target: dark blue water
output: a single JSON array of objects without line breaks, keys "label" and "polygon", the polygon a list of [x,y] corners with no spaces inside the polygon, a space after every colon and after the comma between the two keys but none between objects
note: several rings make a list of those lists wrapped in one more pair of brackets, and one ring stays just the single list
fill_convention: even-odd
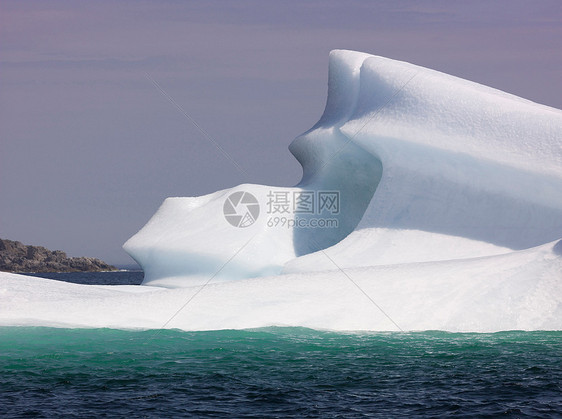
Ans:
[{"label": "dark blue water", "polygon": [[401,333],[336,333],[297,328],[269,328],[241,331],[186,332],[171,330],[125,331],[106,329],[72,329],[5,327],[0,329],[0,417],[171,417],[194,416],[227,417],[434,417],[443,416],[466,417],[562,417],[562,332],[504,332],[492,334],[466,334],[439,332]]},{"label": "dark blue water", "polygon": [[26,273],[25,275],[33,276],[80,284],[93,285],[140,285],[144,277],[143,271],[139,270],[135,270],[133,271],[92,272],[55,273]]}]

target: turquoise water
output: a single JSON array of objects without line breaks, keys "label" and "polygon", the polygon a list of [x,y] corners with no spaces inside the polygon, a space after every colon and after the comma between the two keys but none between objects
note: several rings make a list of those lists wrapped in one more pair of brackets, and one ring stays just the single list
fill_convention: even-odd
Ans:
[{"label": "turquoise water", "polygon": [[454,416],[559,417],[562,413],[562,332],[506,332],[491,334],[457,334],[441,332],[404,333],[335,333],[296,328],[270,328],[240,331],[186,332],[173,330],[125,331],[106,329],[69,329],[18,327],[2,327],[0,333],[0,417],[92,417],[115,416],[154,417],[189,416],[238,417],[360,417],[368,415],[384,417],[411,416]]},{"label": "turquoise water", "polygon": [[[491,334],[465,334],[438,332],[408,333],[336,333],[297,328],[269,328],[241,331],[188,332],[172,330],[127,331],[106,329],[69,329],[18,327],[0,327],[0,417],[170,417],[193,416],[230,417],[374,417],[448,416],[562,417],[562,332],[506,332]],[[38,274],[53,279],[86,284],[140,284],[143,272],[108,272],[104,273]]]}]

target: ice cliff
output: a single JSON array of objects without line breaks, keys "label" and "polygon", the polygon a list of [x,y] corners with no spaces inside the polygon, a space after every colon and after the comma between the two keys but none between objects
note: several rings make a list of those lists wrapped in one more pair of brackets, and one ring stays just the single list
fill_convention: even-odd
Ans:
[{"label": "ice cliff", "polygon": [[[168,198],[144,228],[127,242],[123,248],[145,269],[145,285],[188,286],[204,282],[212,275],[214,282],[283,273],[470,258],[501,254],[537,246],[562,238],[562,112],[497,90],[412,64],[352,51],[335,50],[330,55],[327,105],[321,119],[311,129],[294,140],[289,149],[303,166],[303,179],[294,188],[282,188],[248,184],[196,198]],[[297,214],[305,226],[276,225],[271,220],[284,214],[267,211],[272,195],[311,193],[317,198],[322,191],[337,191],[339,207],[336,214]],[[256,197],[261,211],[254,223],[244,228],[235,228],[224,219],[224,201],[235,192],[248,193]],[[337,220],[337,227],[311,228],[305,221],[320,216]],[[295,217],[290,210],[284,218]]]}]

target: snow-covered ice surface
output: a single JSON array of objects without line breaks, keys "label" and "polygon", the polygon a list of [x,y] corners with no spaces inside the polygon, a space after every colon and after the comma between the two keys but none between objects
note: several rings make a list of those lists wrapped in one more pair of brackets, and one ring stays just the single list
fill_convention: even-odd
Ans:
[{"label": "snow-covered ice surface", "polygon": [[562,314],[562,242],[557,242],[530,249],[502,255],[460,260],[401,264],[310,273],[304,273],[246,279],[194,287],[172,289],[148,286],[104,286],[82,285],[4,273],[0,274],[0,325],[31,325],[71,327],[150,328],[174,328],[190,330],[239,329],[274,325],[336,330],[446,330],[451,331],[560,330]]},{"label": "snow-covered ice surface", "polygon": [[[517,329],[562,329],[562,189],[562,111],[540,105],[494,89],[411,64],[351,51],[333,51],[330,56],[328,101],[323,116],[313,128],[295,139],[289,148],[303,167],[303,180],[292,189],[248,184],[200,197],[167,199],[149,222],[123,246],[145,270],[144,287],[86,286],[5,274],[0,275],[0,323],[9,324],[136,328],[169,327],[197,330],[285,325],[340,330],[410,330],[491,331]],[[273,193],[339,191],[339,212],[332,215],[338,227],[316,228],[273,226],[267,208]],[[260,213],[254,224],[242,228],[232,226],[224,217],[226,199],[237,192],[252,194],[258,200]],[[309,222],[314,214],[300,217]]]}]

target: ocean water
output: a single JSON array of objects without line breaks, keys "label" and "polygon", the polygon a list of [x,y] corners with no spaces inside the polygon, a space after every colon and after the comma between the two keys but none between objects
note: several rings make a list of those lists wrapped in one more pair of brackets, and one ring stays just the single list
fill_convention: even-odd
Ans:
[{"label": "ocean water", "polygon": [[[562,332],[532,332],[510,331],[491,334],[473,334],[433,331],[410,333],[340,333],[299,328],[266,328],[238,331],[187,332],[175,330],[64,329],[36,327],[0,327],[0,417],[170,417],[193,416],[224,417],[432,417],[443,416],[466,417],[562,417]],[[113,283],[123,280],[114,275]],[[101,276],[107,282],[107,273]]]},{"label": "ocean water", "polygon": [[129,271],[125,270],[123,271],[101,272],[89,272],[55,273],[26,273],[25,275],[34,276],[79,284],[94,285],[140,285],[144,277],[143,271],[139,270],[135,270]]}]

